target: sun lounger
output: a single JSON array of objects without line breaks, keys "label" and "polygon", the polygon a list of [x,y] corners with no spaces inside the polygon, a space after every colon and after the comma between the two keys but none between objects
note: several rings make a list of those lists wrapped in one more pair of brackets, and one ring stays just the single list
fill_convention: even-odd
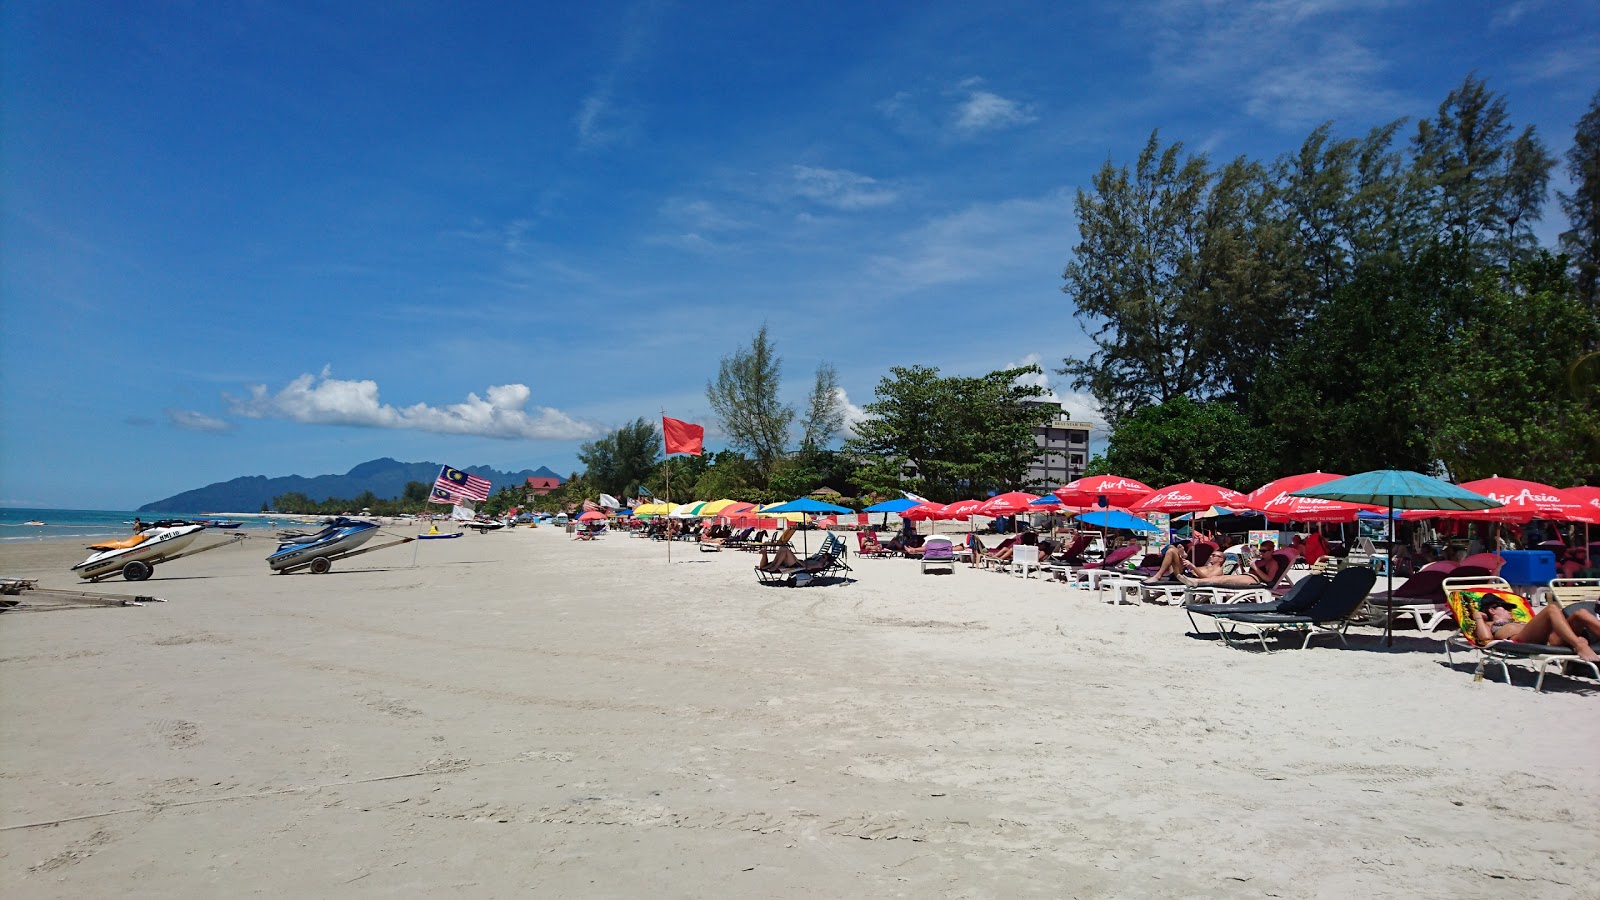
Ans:
[{"label": "sun lounger", "polygon": [[868,531],[858,531],[856,535],[858,544],[857,555],[863,557],[888,557],[892,555],[891,551],[881,544],[876,533]]},{"label": "sun lounger", "polygon": [[1250,613],[1271,613],[1302,614],[1310,611],[1321,598],[1332,581],[1332,576],[1324,574],[1311,574],[1297,582],[1280,598],[1271,601],[1254,603],[1205,603],[1185,604],[1184,608],[1196,633],[1201,633],[1195,615],[1212,619],[1214,625],[1218,625],[1214,617]]},{"label": "sun lounger", "polygon": [[1346,648],[1345,631],[1362,608],[1371,589],[1376,581],[1376,573],[1371,567],[1357,566],[1344,568],[1333,579],[1310,609],[1300,614],[1277,612],[1217,614],[1217,622],[1226,643],[1232,648],[1240,630],[1250,631],[1265,651],[1272,652],[1266,641],[1267,634],[1278,636],[1285,631],[1298,631],[1306,634],[1300,649],[1307,647],[1311,639],[1320,634],[1333,634]]},{"label": "sun lounger", "polygon": [[1446,579],[1444,584],[1447,600],[1461,632],[1445,641],[1447,664],[1454,666],[1454,651],[1461,650],[1476,654],[1475,679],[1481,678],[1489,665],[1499,665],[1504,679],[1510,685],[1509,665],[1516,665],[1536,672],[1535,691],[1541,693],[1545,675],[1552,671],[1570,675],[1569,666],[1587,667],[1600,680],[1600,666],[1579,658],[1573,648],[1499,640],[1483,643],[1478,640],[1473,614],[1482,600],[1492,597],[1508,604],[1516,621],[1530,621],[1533,615],[1526,599],[1513,592],[1506,581],[1496,576],[1475,576]]},{"label": "sun lounger", "polygon": [[1275,567],[1272,579],[1266,583],[1246,586],[1211,586],[1201,585],[1191,588],[1185,595],[1185,601],[1191,603],[1268,602],[1287,591],[1286,578],[1294,562],[1298,557],[1298,552],[1291,548],[1281,548],[1274,551],[1272,558]]},{"label": "sun lounger", "polygon": [[930,537],[924,542],[920,559],[921,573],[926,574],[932,569],[943,569],[953,574],[956,566],[952,542],[948,538],[938,537]]}]

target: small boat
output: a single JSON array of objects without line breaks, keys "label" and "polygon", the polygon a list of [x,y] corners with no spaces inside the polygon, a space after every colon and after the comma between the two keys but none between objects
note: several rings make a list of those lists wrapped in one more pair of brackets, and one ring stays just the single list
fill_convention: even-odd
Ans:
[{"label": "small boat", "polygon": [[95,580],[120,572],[128,581],[142,581],[150,577],[155,564],[180,556],[204,530],[205,525],[178,521],[165,521],[154,523],[128,538],[98,543],[87,548],[95,552],[84,561],[72,568],[81,578]]},{"label": "small boat", "polygon": [[378,533],[379,527],[376,523],[340,517],[335,519],[319,532],[311,534],[280,535],[281,541],[275,551],[267,557],[269,567],[278,572],[310,563],[312,571],[319,574],[326,571],[333,559],[357,549]]},{"label": "small boat", "polygon": [[237,529],[242,526],[242,522],[235,521],[209,520],[200,520],[209,527],[214,528],[228,530]]},{"label": "small boat", "polygon": [[27,526],[45,526],[45,522],[37,520],[31,520],[20,524]]},{"label": "small boat", "polygon": [[448,539],[459,538],[463,536],[463,532],[457,532],[453,533],[426,533],[417,535],[417,539],[421,540],[444,539]]}]

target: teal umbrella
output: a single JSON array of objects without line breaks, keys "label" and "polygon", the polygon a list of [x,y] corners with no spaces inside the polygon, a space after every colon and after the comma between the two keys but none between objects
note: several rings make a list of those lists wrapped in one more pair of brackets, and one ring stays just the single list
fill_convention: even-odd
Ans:
[{"label": "teal umbrella", "polygon": [[[792,512],[813,515],[819,513],[850,513],[854,510],[808,497],[803,497],[780,504],[762,509],[760,513],[787,513]],[[808,545],[804,529],[802,529],[803,552],[808,553]]]},{"label": "teal umbrella", "polygon": [[[1397,470],[1377,470],[1330,481],[1291,493],[1295,496],[1381,506],[1386,507],[1390,544],[1390,563],[1386,568],[1389,597],[1393,595],[1393,567],[1394,509],[1465,510],[1480,510],[1500,507],[1502,503],[1447,482],[1416,472]],[[1392,646],[1391,616],[1385,614],[1385,647]]]},{"label": "teal umbrella", "polygon": [[1119,510],[1100,510],[1076,515],[1077,519],[1082,522],[1108,528],[1153,533],[1161,530],[1150,522]]}]

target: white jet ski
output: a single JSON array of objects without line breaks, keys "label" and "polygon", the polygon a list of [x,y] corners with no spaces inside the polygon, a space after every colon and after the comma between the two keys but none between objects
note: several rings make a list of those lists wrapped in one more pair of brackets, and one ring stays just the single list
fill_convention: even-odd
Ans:
[{"label": "white jet ski", "polygon": [[96,552],[71,569],[84,579],[95,580],[120,572],[127,581],[142,581],[149,578],[156,564],[181,555],[205,529],[204,525],[185,522],[166,521],[154,523],[128,538],[103,542],[87,547]]}]

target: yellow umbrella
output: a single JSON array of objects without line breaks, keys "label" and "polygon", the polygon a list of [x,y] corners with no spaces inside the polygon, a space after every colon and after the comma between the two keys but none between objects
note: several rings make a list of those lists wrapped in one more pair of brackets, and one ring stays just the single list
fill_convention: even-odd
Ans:
[{"label": "yellow umbrella", "polygon": [[671,512],[674,507],[672,505],[663,503],[648,503],[638,507],[634,510],[635,516],[652,515],[664,515]]},{"label": "yellow umbrella", "polygon": [[736,501],[728,499],[722,499],[709,502],[703,505],[700,510],[701,517],[713,517],[719,515],[723,509],[729,506],[735,505]]}]

